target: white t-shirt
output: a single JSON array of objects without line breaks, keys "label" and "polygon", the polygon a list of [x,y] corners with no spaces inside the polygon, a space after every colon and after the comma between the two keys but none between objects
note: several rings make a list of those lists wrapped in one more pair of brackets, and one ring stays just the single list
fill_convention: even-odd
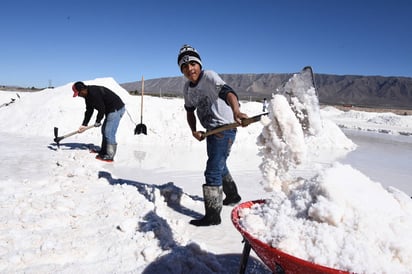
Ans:
[{"label": "white t-shirt", "polygon": [[224,85],[227,85],[216,72],[209,70],[204,70],[201,74],[200,79],[196,85],[192,85],[190,81],[186,82],[183,92],[184,96],[184,103],[186,108],[195,108],[197,116],[201,124],[205,129],[210,130],[217,127],[234,122],[232,109],[224,100],[219,97],[219,93]]}]

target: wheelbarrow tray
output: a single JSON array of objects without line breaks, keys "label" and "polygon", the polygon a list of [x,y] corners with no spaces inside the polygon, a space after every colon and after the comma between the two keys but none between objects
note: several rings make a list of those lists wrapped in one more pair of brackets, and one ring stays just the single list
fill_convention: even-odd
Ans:
[{"label": "wheelbarrow tray", "polygon": [[252,207],[255,204],[260,204],[265,203],[265,200],[257,200],[241,203],[232,210],[231,217],[233,223],[236,228],[249,243],[251,247],[267,267],[274,273],[283,273],[282,270],[287,274],[291,273],[302,274],[300,273],[311,274],[321,274],[328,273],[332,274],[343,273],[350,273],[348,272],[339,270],[316,264],[288,254],[265,243],[254,237],[241,226],[239,222],[239,210]]}]

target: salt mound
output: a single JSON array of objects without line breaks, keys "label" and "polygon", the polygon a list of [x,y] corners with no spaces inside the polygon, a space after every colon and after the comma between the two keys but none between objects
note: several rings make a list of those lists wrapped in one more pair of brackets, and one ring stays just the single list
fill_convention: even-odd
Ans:
[{"label": "salt mound", "polygon": [[[412,200],[405,193],[393,188],[385,189],[378,183],[374,182],[358,171],[349,166],[336,163],[333,167],[320,172],[319,176],[310,180],[302,180],[287,194],[283,192],[274,192],[272,198],[261,204],[255,204],[249,209],[244,209],[239,212],[241,225],[255,237],[264,242],[287,253],[305,260],[333,268],[358,273],[409,273],[412,268],[412,241],[410,234],[412,227]],[[347,178],[349,173],[352,181],[340,181],[335,179],[340,177]]]},{"label": "salt mound", "polygon": [[[355,147],[344,135],[338,127],[327,120],[299,119],[300,113],[312,113],[301,110],[318,108],[312,105],[302,106],[297,113],[283,95],[274,95],[269,105],[269,117],[261,120],[264,126],[258,141],[262,158],[261,169],[264,181],[262,183],[266,190],[272,191],[272,197],[264,203],[255,204],[250,208],[241,209],[239,222],[242,227],[259,240],[286,253],[314,263],[337,269],[359,273],[410,273],[412,266],[412,240],[410,236],[412,229],[412,200],[405,193],[393,188],[385,189],[378,183],[372,181],[360,172],[349,166],[336,162],[330,166],[319,165],[314,171],[315,175],[309,178],[295,177],[291,170],[312,160],[304,155],[316,155],[319,149],[325,149],[349,151]],[[299,81],[288,81],[289,89],[293,91],[293,83],[300,89]],[[313,104],[317,100],[308,100],[306,104]],[[315,131],[310,128],[311,124],[315,125]],[[315,121],[310,124],[304,121]]]}]

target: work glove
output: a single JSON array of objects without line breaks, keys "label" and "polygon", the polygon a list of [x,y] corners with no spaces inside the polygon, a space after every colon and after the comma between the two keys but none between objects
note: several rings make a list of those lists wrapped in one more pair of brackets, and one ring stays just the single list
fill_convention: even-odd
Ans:
[{"label": "work glove", "polygon": [[96,122],[94,125],[94,127],[100,127],[101,125],[101,123],[100,122]]}]

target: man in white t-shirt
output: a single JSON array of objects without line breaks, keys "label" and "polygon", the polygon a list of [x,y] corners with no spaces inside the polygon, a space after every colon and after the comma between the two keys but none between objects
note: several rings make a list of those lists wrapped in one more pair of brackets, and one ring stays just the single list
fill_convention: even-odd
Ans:
[{"label": "man in white t-shirt", "polygon": [[[240,111],[238,97],[231,87],[226,84],[216,72],[209,70],[202,70],[202,62],[200,56],[196,50],[189,45],[185,45],[179,50],[178,60],[178,64],[181,71],[188,80],[184,87],[184,106],[186,111],[188,124],[192,132],[193,137],[200,141],[205,140],[204,132],[197,130],[197,118],[201,125],[208,131],[235,122],[241,124],[241,120],[248,116]],[[205,205],[205,216],[201,219],[189,221],[192,225],[201,226],[217,225],[221,223],[220,213],[223,205],[232,205],[238,203],[241,199],[238,193],[236,185],[227,167],[226,161],[230,153],[231,147],[235,140],[236,134],[236,129],[230,129],[206,137],[208,158],[205,172],[204,173],[206,182],[203,186],[203,193]],[[226,196],[224,200],[222,198],[222,189]]]}]

